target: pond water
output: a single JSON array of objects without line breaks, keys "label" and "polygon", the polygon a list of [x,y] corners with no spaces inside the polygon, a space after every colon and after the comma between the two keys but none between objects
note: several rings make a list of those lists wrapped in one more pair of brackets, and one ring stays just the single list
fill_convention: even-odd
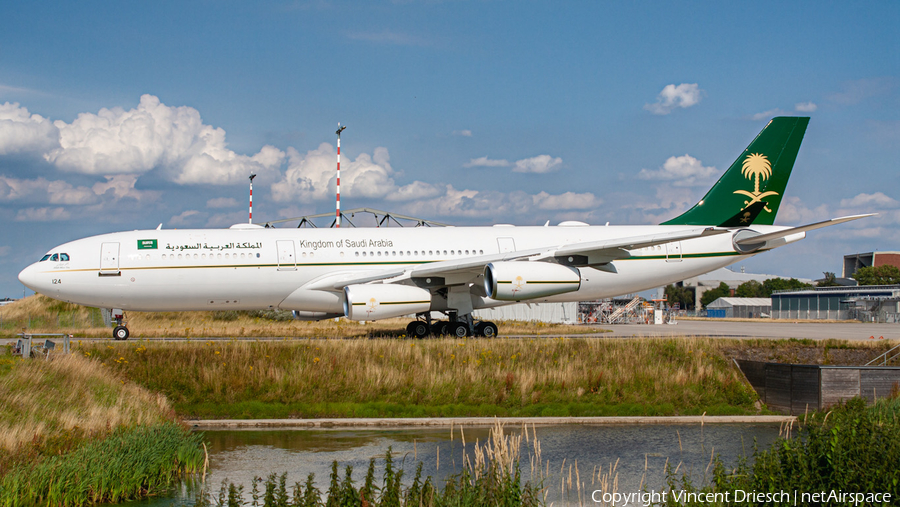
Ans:
[{"label": "pond water", "polygon": [[[678,477],[687,472],[695,484],[705,481],[713,454],[717,455],[729,466],[743,456],[752,457],[755,442],[761,448],[767,448],[779,436],[779,424],[743,424],[667,425],[622,426],[595,425],[569,425],[528,427],[521,444],[520,464],[524,480],[540,477],[535,460],[534,436],[540,442],[540,464],[549,501],[557,505],[577,502],[579,495],[588,506],[593,490],[636,492],[642,489],[659,491],[665,486],[665,466],[678,467]],[[315,473],[317,488],[327,490],[332,461],[338,461],[342,478],[346,465],[353,466],[353,477],[357,486],[363,482],[370,459],[376,458],[378,485],[382,474],[385,454],[390,447],[396,465],[403,468],[405,482],[411,482],[419,461],[423,462],[423,475],[440,479],[461,470],[466,452],[471,460],[475,442],[483,443],[490,437],[490,428],[451,428],[331,429],[287,429],[204,431],[209,446],[210,468],[206,482],[208,491],[217,492],[223,480],[243,485],[248,499],[253,479],[286,472],[288,485],[305,481],[309,473]],[[134,503],[130,505],[190,505],[194,496],[185,487],[167,497]],[[506,435],[524,436],[523,427],[505,427]]]}]

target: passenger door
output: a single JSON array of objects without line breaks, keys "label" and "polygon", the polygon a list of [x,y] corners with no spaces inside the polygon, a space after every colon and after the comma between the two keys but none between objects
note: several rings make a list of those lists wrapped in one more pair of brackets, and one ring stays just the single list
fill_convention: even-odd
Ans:
[{"label": "passenger door", "polygon": [[120,276],[119,263],[119,242],[105,242],[101,244],[100,276]]},{"label": "passenger door", "polygon": [[293,240],[277,240],[276,243],[278,254],[278,270],[296,270],[296,263],[295,246]]},{"label": "passenger door", "polygon": [[500,253],[507,253],[516,251],[513,237],[498,237],[497,240]]},{"label": "passenger door", "polygon": [[667,262],[678,262],[682,261],[682,257],[681,242],[680,241],[676,242],[671,242],[666,244]]}]

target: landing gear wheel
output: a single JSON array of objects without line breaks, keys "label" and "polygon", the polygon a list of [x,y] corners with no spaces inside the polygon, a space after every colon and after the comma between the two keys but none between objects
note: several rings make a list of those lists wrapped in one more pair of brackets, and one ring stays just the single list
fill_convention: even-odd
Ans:
[{"label": "landing gear wheel", "polygon": [[120,325],[115,327],[113,331],[113,338],[116,340],[127,340],[130,334],[128,328]]},{"label": "landing gear wheel", "polygon": [[497,325],[492,322],[481,322],[476,328],[476,332],[481,336],[488,338],[493,338],[497,337],[498,333],[498,329]]},{"label": "landing gear wheel", "polygon": [[409,336],[421,339],[428,335],[430,331],[429,327],[426,322],[422,321],[413,321],[407,328],[409,332]]},{"label": "landing gear wheel", "polygon": [[445,321],[439,321],[432,324],[431,330],[433,335],[438,336],[446,335],[450,333],[449,327],[449,323]]},{"label": "landing gear wheel", "polygon": [[406,329],[406,333],[407,337],[413,337],[414,335],[414,327],[417,323],[419,321],[412,321],[407,325]]},{"label": "landing gear wheel", "polygon": [[453,336],[457,338],[466,338],[469,334],[469,327],[467,323],[461,322],[457,322],[452,325],[450,331]]}]

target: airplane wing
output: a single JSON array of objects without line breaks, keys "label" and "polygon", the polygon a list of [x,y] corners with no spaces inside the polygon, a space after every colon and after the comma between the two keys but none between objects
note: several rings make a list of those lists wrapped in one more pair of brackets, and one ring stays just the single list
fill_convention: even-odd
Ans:
[{"label": "airplane wing", "polygon": [[765,234],[750,236],[735,240],[738,245],[744,245],[761,243],[817,229],[855,220],[875,215],[877,214],[862,214],[860,215],[846,216],[824,221]]},{"label": "airplane wing", "polygon": [[630,257],[628,250],[664,244],[669,242],[731,232],[725,229],[706,227],[700,227],[680,231],[589,242],[574,243],[555,247],[548,247],[487,255],[435,262],[413,267],[377,271],[345,273],[330,275],[308,283],[304,288],[312,290],[342,290],[345,286],[380,281],[387,283],[399,282],[413,278],[434,277],[447,277],[463,275],[478,276],[489,263],[505,261],[518,261],[530,258],[540,260],[556,257],[584,256],[599,260],[598,264],[608,263],[614,260]]}]

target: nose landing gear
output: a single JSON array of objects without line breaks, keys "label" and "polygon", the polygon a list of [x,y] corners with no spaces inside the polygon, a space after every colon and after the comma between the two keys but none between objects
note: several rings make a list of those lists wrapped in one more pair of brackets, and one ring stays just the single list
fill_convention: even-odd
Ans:
[{"label": "nose landing gear", "polygon": [[118,341],[128,340],[130,333],[126,325],[125,318],[123,310],[119,309],[111,309],[111,317],[116,321],[116,326],[113,331],[113,338]]}]

